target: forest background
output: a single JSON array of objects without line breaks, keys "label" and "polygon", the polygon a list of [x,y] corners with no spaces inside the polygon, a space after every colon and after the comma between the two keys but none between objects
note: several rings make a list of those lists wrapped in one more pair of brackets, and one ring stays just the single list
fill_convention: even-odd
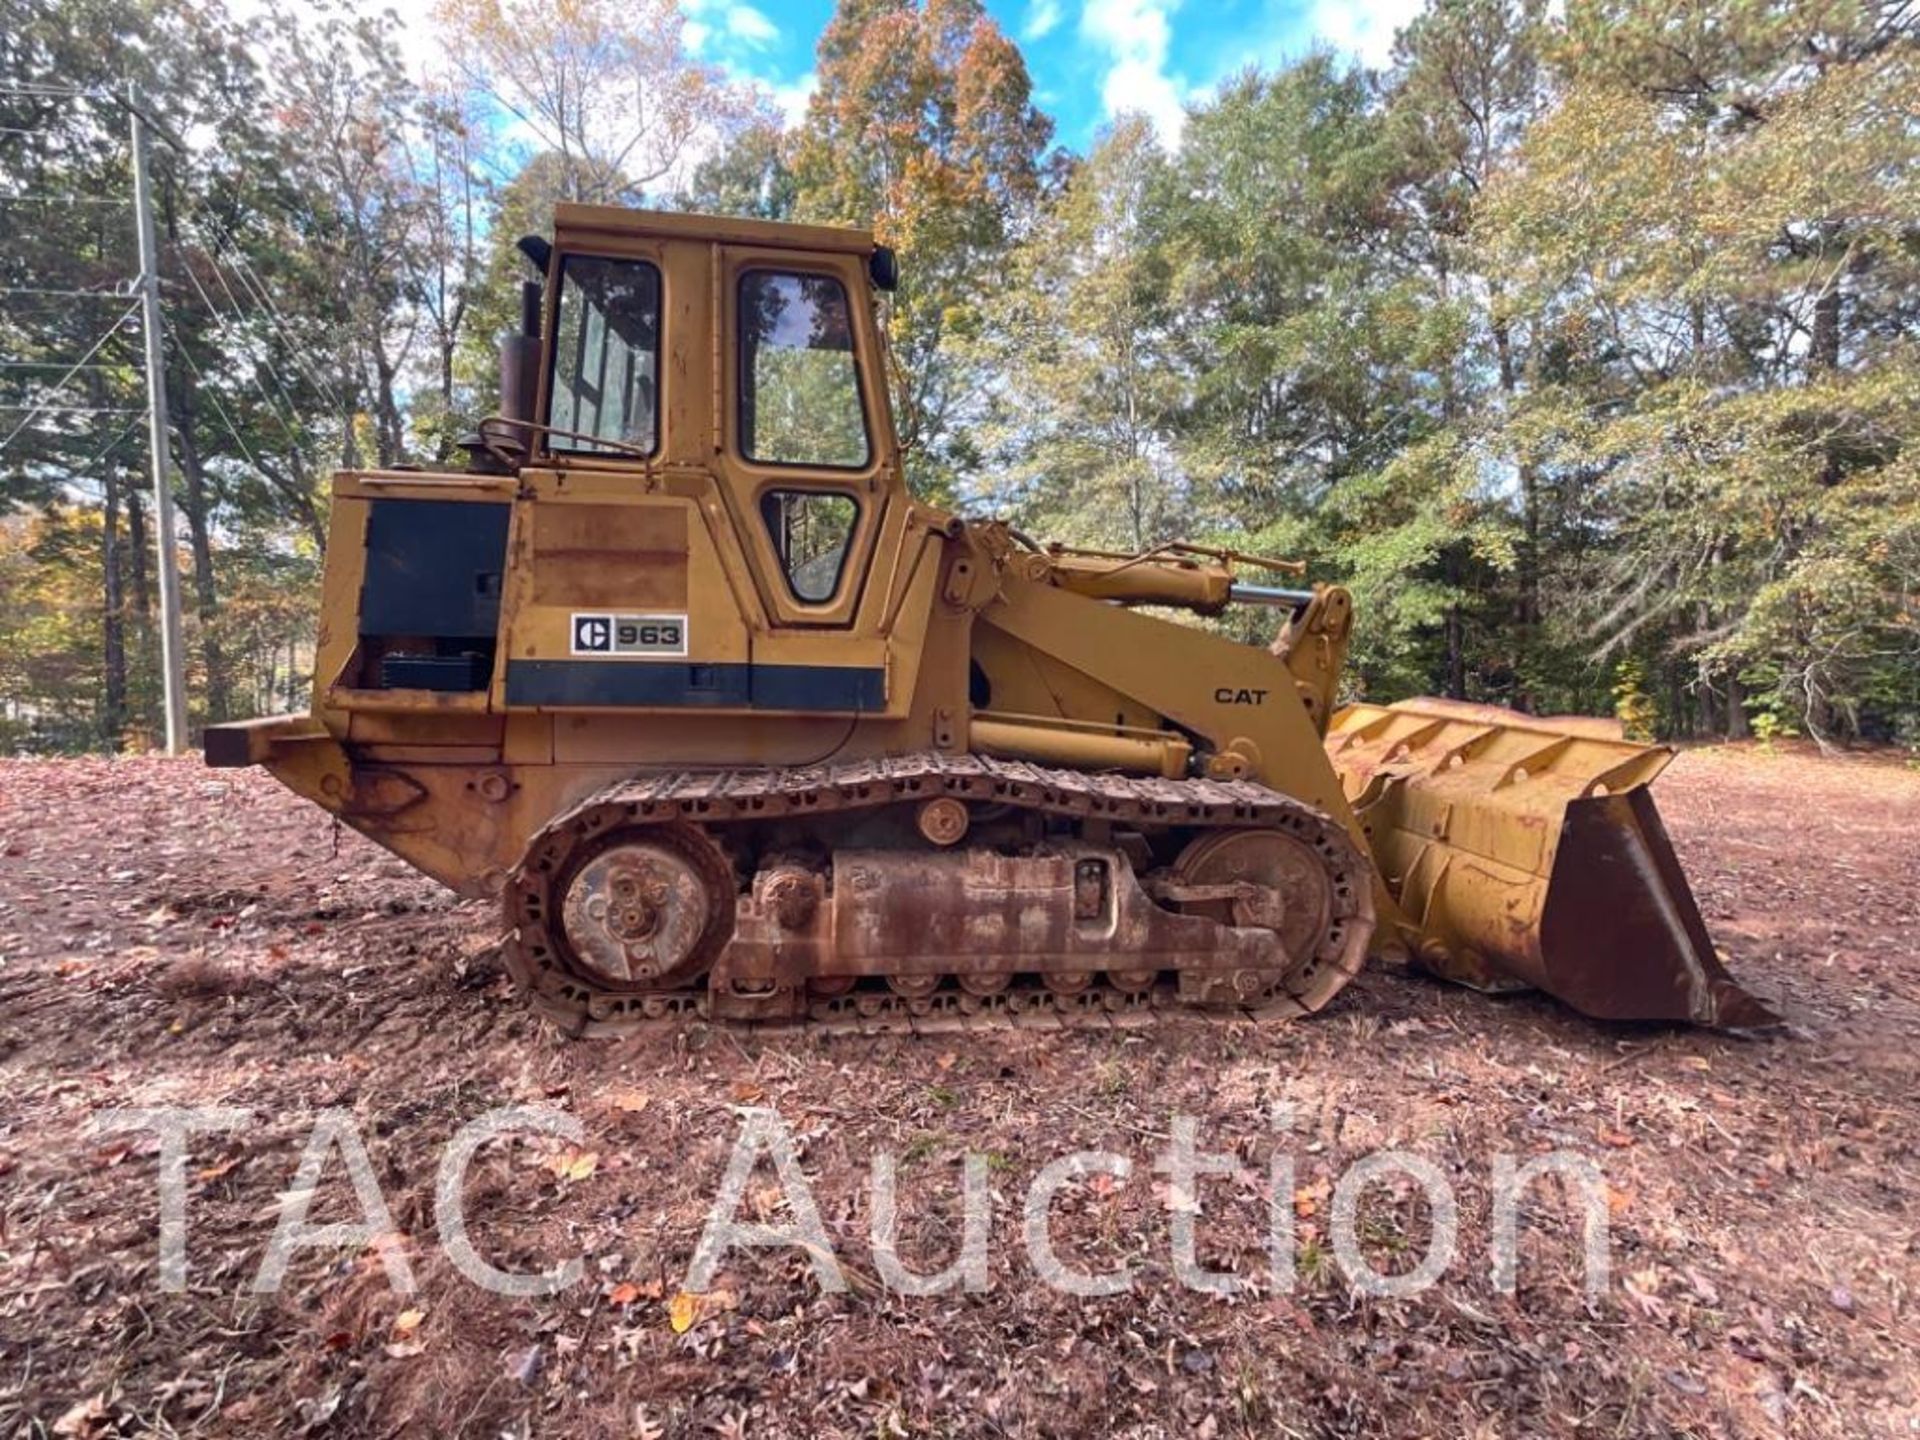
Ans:
[{"label": "forest background", "polygon": [[[126,119],[111,97],[135,88],[179,146],[155,145],[166,357],[195,725],[304,706],[332,468],[458,463],[457,440],[495,406],[496,344],[515,318],[519,234],[546,229],[557,199],[868,225],[900,252],[905,282],[887,305],[899,422],[917,492],[1049,537],[1129,550],[1183,537],[1294,557],[1355,591],[1359,618],[1350,690],[1377,700],[1429,692],[1552,712],[1617,713],[1637,735],[1865,737],[1920,748],[1920,47],[1909,0],[1430,0],[1376,69],[1328,49],[1231,75],[1166,118],[1121,112],[1079,154],[1057,143],[1018,44],[978,0],[842,0],[816,43],[815,84],[802,109],[701,58],[706,0],[437,0],[429,66],[410,65],[397,18],[338,6],[186,0],[0,0],[0,751],[140,748],[160,729],[156,597]],[[1271,614],[1222,621],[1254,637]]]}]

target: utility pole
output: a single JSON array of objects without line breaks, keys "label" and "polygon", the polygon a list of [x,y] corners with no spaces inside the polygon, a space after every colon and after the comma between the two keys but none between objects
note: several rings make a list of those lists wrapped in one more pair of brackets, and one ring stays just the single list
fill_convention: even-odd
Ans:
[{"label": "utility pole", "polygon": [[148,164],[148,130],[136,97],[129,97],[131,142],[137,216],[152,470],[159,602],[162,614],[161,645],[164,678],[166,747],[169,754],[179,754],[187,747],[188,731],[184,647],[176,554],[175,524],[170,482],[171,465],[159,288],[159,272]]}]

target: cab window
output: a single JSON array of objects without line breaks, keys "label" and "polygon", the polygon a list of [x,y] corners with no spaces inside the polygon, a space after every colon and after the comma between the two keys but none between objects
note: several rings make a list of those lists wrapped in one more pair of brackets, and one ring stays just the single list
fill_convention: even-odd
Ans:
[{"label": "cab window", "polygon": [[754,269],[742,276],[739,289],[741,450],[747,459],[764,464],[843,469],[865,468],[871,452],[860,393],[847,290],[837,278],[820,275]]},{"label": "cab window", "polygon": [[563,259],[551,390],[546,423],[559,433],[549,435],[549,448],[555,452],[629,454],[636,449],[649,456],[657,450],[661,282],[658,270],[648,262],[576,255]]},{"label": "cab window", "polygon": [[845,494],[775,490],[762,495],[761,510],[782,569],[795,596],[804,603],[822,603],[831,599],[838,587],[858,515],[858,504]]}]

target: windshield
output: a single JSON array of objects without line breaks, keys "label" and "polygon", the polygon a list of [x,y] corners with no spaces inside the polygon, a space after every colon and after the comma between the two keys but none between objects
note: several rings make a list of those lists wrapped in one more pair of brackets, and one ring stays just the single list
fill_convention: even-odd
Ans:
[{"label": "windshield", "polygon": [[548,436],[551,451],[576,453],[654,453],[658,443],[658,392],[661,285],[658,269],[644,261],[574,255],[563,260],[547,424],[559,433]]}]

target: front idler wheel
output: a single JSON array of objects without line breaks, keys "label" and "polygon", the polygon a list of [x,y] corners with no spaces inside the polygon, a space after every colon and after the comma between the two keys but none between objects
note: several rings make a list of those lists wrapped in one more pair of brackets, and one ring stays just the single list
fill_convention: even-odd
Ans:
[{"label": "front idler wheel", "polygon": [[661,825],[616,831],[600,838],[570,866],[554,887],[557,904],[556,948],[563,967],[584,984],[611,991],[651,991],[685,987],[702,977],[721,950],[730,932],[735,894],[731,869],[703,835]]}]

